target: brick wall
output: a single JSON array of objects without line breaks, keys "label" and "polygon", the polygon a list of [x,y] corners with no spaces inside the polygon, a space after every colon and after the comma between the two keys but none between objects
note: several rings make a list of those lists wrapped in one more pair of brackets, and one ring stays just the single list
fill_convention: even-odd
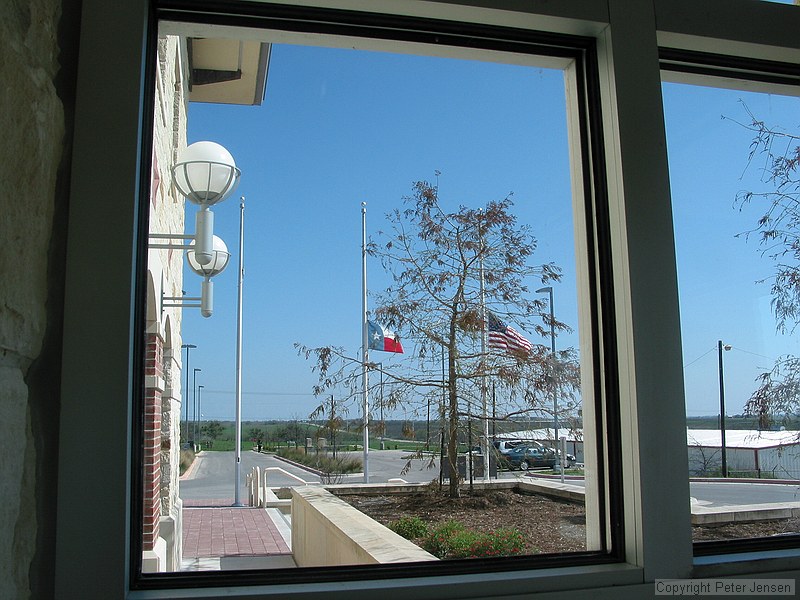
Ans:
[{"label": "brick wall", "polygon": [[153,549],[159,533],[159,521],[161,514],[161,479],[162,409],[163,379],[163,340],[160,335],[148,332],[146,340],[146,354],[145,367],[147,386],[145,390],[144,413],[143,465],[143,547],[145,551]]}]

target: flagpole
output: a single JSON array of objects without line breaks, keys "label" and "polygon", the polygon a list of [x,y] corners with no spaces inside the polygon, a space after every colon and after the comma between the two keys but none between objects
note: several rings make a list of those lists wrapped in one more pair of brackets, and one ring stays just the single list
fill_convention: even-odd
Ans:
[{"label": "flagpole", "polygon": [[483,438],[481,443],[481,447],[483,459],[483,469],[484,479],[487,483],[490,479],[489,472],[488,438],[489,440],[488,410],[486,378],[485,367],[486,369],[486,353],[487,349],[486,344],[486,324],[485,287],[484,266],[483,243],[483,231],[479,229],[480,241],[480,298],[482,323],[481,336],[481,394],[483,426]]},{"label": "flagpole", "polygon": [[368,371],[367,367],[369,355],[368,336],[367,293],[367,260],[366,237],[366,202],[361,202],[362,222],[362,360],[363,413],[363,458],[364,482],[369,484],[369,407],[368,384]]},{"label": "flagpole", "polygon": [[240,202],[239,247],[239,259],[237,305],[236,365],[236,381],[235,386],[236,406],[235,415],[236,419],[235,434],[235,495],[234,506],[243,506],[240,499],[241,465],[241,404],[242,398],[241,383],[242,361],[242,292],[244,271],[243,262],[244,240],[244,229],[243,225],[244,217],[245,197],[241,196]]}]

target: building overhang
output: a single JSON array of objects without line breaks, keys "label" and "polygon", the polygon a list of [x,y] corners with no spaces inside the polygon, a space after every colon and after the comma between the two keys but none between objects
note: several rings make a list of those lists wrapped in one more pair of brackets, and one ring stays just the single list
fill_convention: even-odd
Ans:
[{"label": "building overhang", "polygon": [[187,47],[189,75],[189,101],[194,102],[202,102],[243,105],[261,105],[264,99],[271,47],[271,44],[257,41],[219,38],[210,38],[188,37],[186,41]]}]

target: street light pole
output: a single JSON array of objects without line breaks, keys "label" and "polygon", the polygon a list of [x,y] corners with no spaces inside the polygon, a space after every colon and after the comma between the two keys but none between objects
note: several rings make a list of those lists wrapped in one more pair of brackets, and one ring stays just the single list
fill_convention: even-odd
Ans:
[{"label": "street light pole", "polygon": [[718,340],[718,359],[719,381],[720,413],[721,449],[721,470],[723,479],[728,477],[725,424],[725,412],[724,378],[723,357],[723,350],[728,351],[733,347],[727,344],[723,344],[723,340]]},{"label": "street light pole", "polygon": [[439,487],[443,486],[443,469],[445,454],[445,411],[447,395],[448,391],[447,388],[445,360],[445,346],[442,345],[441,365],[442,373],[442,396],[440,400],[440,407],[439,411],[440,423],[440,451]]},{"label": "street light pole", "polygon": [[188,443],[189,431],[188,406],[189,394],[189,355],[190,349],[198,347],[196,345],[190,344],[182,344],[181,348],[186,350],[186,362],[184,366],[184,369],[186,377],[186,383],[183,394],[183,409],[185,412],[185,432],[184,430],[185,439]]},{"label": "street light pole", "polygon": [[495,381],[492,384],[492,447],[496,439],[496,392]]},{"label": "street light pole", "polygon": [[431,404],[430,395],[427,395],[427,405],[426,428],[426,450],[430,451],[430,410]]},{"label": "street light pole", "polygon": [[[480,365],[481,375],[480,386],[482,414],[482,434],[481,447],[483,473],[484,481],[488,483],[490,479],[489,460],[489,428],[487,394],[486,369],[487,339],[487,318],[485,290],[484,253],[482,221],[479,225],[480,249],[480,299],[482,328],[481,333],[481,361]],[[468,446],[470,461],[470,485],[472,485],[472,445],[470,440]],[[471,435],[471,422],[468,430]],[[482,209],[480,215],[484,215]]]},{"label": "street light pole", "polygon": [[237,295],[237,316],[235,384],[236,405],[235,410],[235,483],[234,506],[243,506],[240,498],[241,468],[241,416],[242,392],[241,388],[242,374],[242,321],[244,262],[243,264],[244,241],[244,219],[245,199],[243,195],[240,199],[239,248],[239,261]]},{"label": "street light pole", "polygon": [[383,450],[385,449],[385,432],[384,409],[384,401],[383,374],[382,361],[376,364],[378,365],[380,376],[380,422],[381,426],[380,445],[380,449]]},{"label": "street light pole", "polygon": [[194,368],[193,371],[193,408],[192,431],[192,438],[193,446],[196,441],[197,434],[196,430],[197,412],[197,383],[196,381],[197,373],[203,370],[199,368]]},{"label": "street light pole", "polygon": [[[202,390],[204,387],[204,385],[198,385],[198,426],[197,433],[196,437],[199,439],[202,431],[201,420],[202,415],[201,410],[201,402]],[[200,444],[201,448],[202,450],[202,444]]]},{"label": "street light pole", "polygon": [[[559,447],[560,443],[559,434],[558,402],[557,391],[555,383],[556,351],[555,333],[554,324],[554,295],[552,286],[547,286],[536,290],[536,293],[549,293],[550,326],[551,348],[550,382],[553,398],[554,426],[554,447],[557,458],[559,455]],[[564,483],[564,473],[563,456],[561,456],[560,466],[561,480]]]},{"label": "street light pole", "polygon": [[369,408],[368,375],[369,346],[368,341],[367,290],[367,254],[366,221],[366,202],[361,202],[362,224],[362,288],[362,386],[363,444],[363,460],[364,482],[369,484]]}]

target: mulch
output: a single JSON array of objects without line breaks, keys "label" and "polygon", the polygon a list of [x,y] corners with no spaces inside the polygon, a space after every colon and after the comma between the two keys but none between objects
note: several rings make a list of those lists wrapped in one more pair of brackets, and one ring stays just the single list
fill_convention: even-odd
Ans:
[{"label": "mulch", "polygon": [[514,490],[499,490],[487,491],[477,490],[472,494],[464,490],[460,498],[452,498],[438,492],[384,495],[342,495],[342,499],[377,521],[385,525],[402,517],[416,516],[425,521],[431,529],[450,520],[458,520],[468,528],[481,532],[490,532],[500,528],[515,528],[523,535],[527,543],[528,553],[551,553],[580,551],[585,550],[585,510],[582,504],[559,500],[539,495],[521,493]]},{"label": "mulch", "polygon": [[[419,517],[432,528],[451,520],[458,520],[468,528],[481,532],[490,532],[500,528],[515,528],[525,537],[528,554],[585,551],[586,516],[583,504],[515,490],[463,491],[460,498],[451,498],[432,487],[430,491],[419,493],[383,495],[341,495],[342,499],[382,524],[386,525],[403,517]],[[800,519],[779,520],[692,527],[693,541],[729,540],[776,536],[800,532]]]}]

